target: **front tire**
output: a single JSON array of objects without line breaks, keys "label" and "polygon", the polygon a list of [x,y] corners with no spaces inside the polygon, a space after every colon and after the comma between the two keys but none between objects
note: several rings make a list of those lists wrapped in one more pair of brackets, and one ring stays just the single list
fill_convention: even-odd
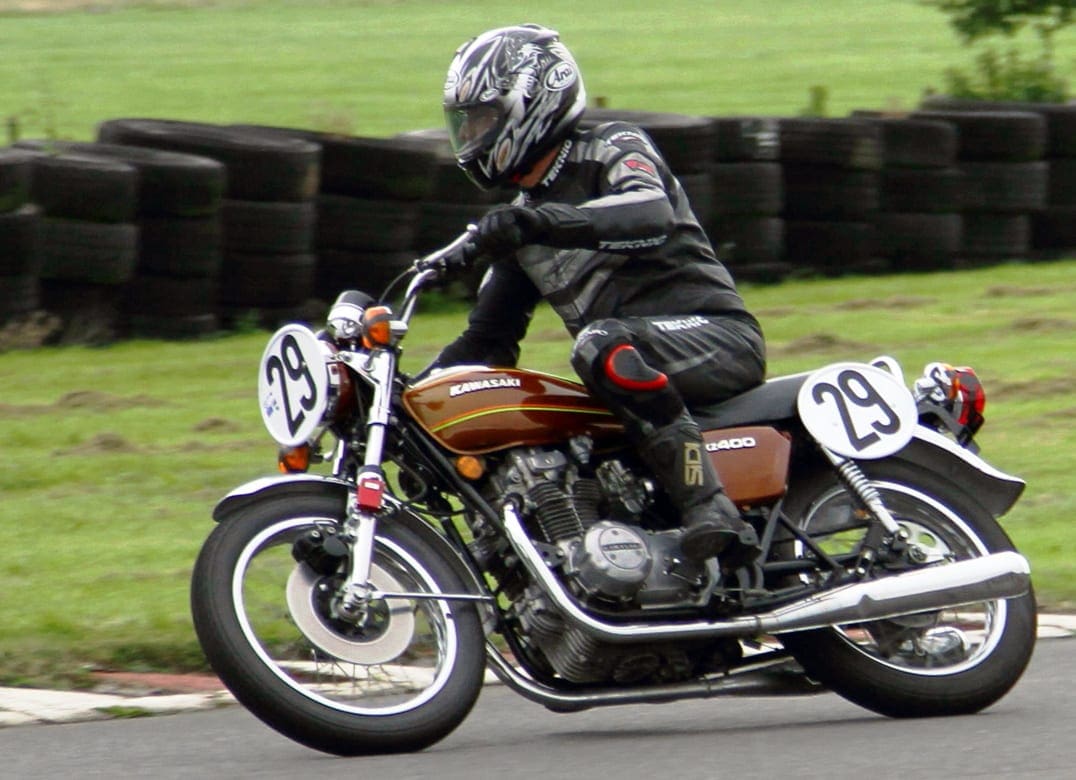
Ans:
[{"label": "front tire", "polygon": [[[1032,591],[1019,597],[878,621],[786,634],[779,637],[809,675],[860,706],[891,717],[916,717],[970,714],[991,705],[1007,693],[1023,673],[1031,657],[1036,636],[1036,606]],[[972,558],[1015,548],[992,514],[955,486],[922,469],[899,462],[879,461],[860,464],[894,517],[926,555],[926,564]],[[864,534],[850,495],[833,480],[827,484],[817,483],[812,495],[793,515],[794,521],[829,552],[853,550]]]},{"label": "front tire", "polygon": [[[484,639],[480,620],[472,603],[421,598],[371,601],[368,621],[353,624],[332,611],[330,596],[335,590],[334,575],[322,576],[291,558],[294,541],[316,529],[331,533],[343,522],[344,503],[337,495],[275,496],[241,510],[217,526],[205,542],[193,571],[191,599],[195,629],[210,664],[236,698],[267,725],[311,748],[344,756],[413,751],[429,746],[449,734],[470,711],[480,691],[484,669]],[[371,569],[371,586],[383,592],[463,593],[465,589],[450,564],[406,525],[391,518],[379,521]]]}]

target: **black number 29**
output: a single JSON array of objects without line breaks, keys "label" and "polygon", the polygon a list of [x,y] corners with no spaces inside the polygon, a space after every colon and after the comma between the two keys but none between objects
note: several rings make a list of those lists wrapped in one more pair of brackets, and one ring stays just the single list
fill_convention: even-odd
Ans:
[{"label": "black number 29", "polygon": [[[317,387],[296,339],[289,333],[281,340],[279,351],[266,361],[266,377],[271,386],[279,379],[281,397],[284,407],[285,419],[290,433],[294,435],[306,418],[306,413],[314,408],[317,400]],[[293,406],[293,400],[290,396],[287,379],[297,382],[303,380],[306,386],[298,400],[298,404]]]},{"label": "black number 29", "polygon": [[[874,388],[861,374],[849,368],[837,375],[836,384],[820,383],[813,388],[812,399],[821,406],[827,396],[833,399],[850,444],[859,452],[880,440],[879,434],[894,434],[900,429],[900,418]],[[860,408],[877,408],[882,414],[884,418],[871,423],[872,431],[862,435],[857,431],[850,412],[849,403]]]}]

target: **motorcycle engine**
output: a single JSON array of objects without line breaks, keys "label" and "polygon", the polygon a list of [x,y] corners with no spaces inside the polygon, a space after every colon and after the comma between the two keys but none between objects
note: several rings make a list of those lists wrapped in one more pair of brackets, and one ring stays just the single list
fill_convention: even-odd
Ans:
[{"label": "motorcycle engine", "polygon": [[[604,461],[584,477],[570,457],[561,451],[532,448],[512,452],[487,484],[487,497],[517,496],[524,508],[523,517],[533,539],[556,549],[557,554],[547,557],[568,589],[583,605],[606,612],[698,606],[710,583],[707,567],[679,560],[679,530],[654,531],[644,527],[642,517],[651,502],[651,490],[645,478],[630,472],[619,460]],[[685,679],[695,666],[685,647],[669,643],[610,645],[594,638],[566,620],[538,586],[530,582],[516,591],[511,611],[557,673],[574,682],[635,682],[644,680],[665,681]]]},{"label": "motorcycle engine", "polygon": [[706,569],[680,560],[678,555],[680,530],[652,531],[640,526],[640,515],[650,502],[650,484],[615,460],[603,462],[590,477],[580,476],[578,469],[561,451],[530,449],[514,452],[493,479],[496,496],[515,495],[523,497],[524,517],[534,537],[557,547],[562,555],[561,572],[570,589],[583,600],[600,602],[603,607],[634,608],[691,604],[697,595],[691,591],[705,580]]}]

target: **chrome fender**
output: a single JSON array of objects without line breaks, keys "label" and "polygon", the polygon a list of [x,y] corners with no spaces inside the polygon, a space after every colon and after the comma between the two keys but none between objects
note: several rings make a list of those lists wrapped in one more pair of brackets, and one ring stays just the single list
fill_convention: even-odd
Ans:
[{"label": "chrome fender", "polygon": [[998,470],[980,457],[933,430],[921,425],[916,427],[912,438],[904,448],[889,457],[910,462],[926,468],[957,485],[997,518],[1004,515],[1020,497],[1026,485],[1022,479]]},{"label": "chrome fender", "polygon": [[346,501],[349,485],[346,481],[324,476],[305,474],[291,474],[258,478],[236,487],[217,503],[212,514],[214,521],[223,522],[240,510],[269,497],[277,497],[283,495],[306,495],[322,492],[333,494],[339,494],[341,501]]},{"label": "chrome fender", "polygon": [[[213,510],[212,517],[218,523],[226,522],[237,513],[270,498],[323,494],[339,497],[343,517],[349,492],[355,487],[350,483],[334,477],[309,474],[291,474],[256,478],[235,488],[219,501]],[[384,497],[387,512],[378,522],[400,524],[427,542],[442,558],[450,563],[456,571],[468,594],[488,596],[485,588],[467,560],[440,532],[413,512],[403,507],[399,500],[386,493]]]}]

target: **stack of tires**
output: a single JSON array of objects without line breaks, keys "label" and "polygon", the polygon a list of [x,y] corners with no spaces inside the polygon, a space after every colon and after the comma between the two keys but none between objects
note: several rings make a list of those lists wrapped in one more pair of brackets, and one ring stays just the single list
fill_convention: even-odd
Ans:
[{"label": "stack of tires", "polygon": [[323,170],[321,191],[318,197],[319,223],[317,246],[319,262],[317,289],[321,297],[331,301],[344,289],[359,289],[377,298],[400,273],[409,267],[415,258],[423,204],[432,192],[435,154],[424,144],[396,140],[360,137],[320,138],[323,150]]},{"label": "stack of tires", "polygon": [[331,302],[342,289],[359,289],[375,297],[414,259],[421,203],[430,195],[434,154],[423,144],[399,140],[359,137],[288,128],[248,128],[265,131],[317,144],[321,150],[321,170],[319,190],[316,197],[317,221],[315,248],[317,259],[315,290],[317,297]]},{"label": "stack of tires", "polygon": [[34,311],[39,306],[39,275],[41,264],[40,239],[41,209],[29,202],[32,178],[33,156],[27,152],[14,149],[0,149],[0,326],[18,320]]},{"label": "stack of tires", "polygon": [[138,228],[135,221],[139,172],[132,166],[119,160],[61,151],[57,153],[32,153],[31,199],[43,212],[41,239],[42,307],[61,318],[60,342],[66,343],[104,344],[115,339],[122,328],[120,313],[123,290],[134,274],[138,255]]},{"label": "stack of tires", "polygon": [[124,330],[131,335],[164,338],[180,338],[207,334],[218,328],[216,301],[222,254],[221,205],[225,184],[225,169],[219,162],[206,158],[152,149],[111,144],[40,140],[20,142],[16,145],[45,154],[54,153],[72,154],[121,162],[134,168],[137,173],[134,221],[139,231],[135,270],[123,289],[121,307]]},{"label": "stack of tires", "polygon": [[880,209],[876,216],[877,253],[888,260],[893,271],[951,269],[961,249],[963,221],[961,215],[963,176],[956,164],[958,138],[956,129],[951,123],[921,119],[873,117],[868,119],[876,124],[881,132],[883,165],[880,182]]},{"label": "stack of tires", "polygon": [[221,206],[223,257],[219,276],[218,311],[225,325],[253,317],[257,323],[268,326],[301,317],[314,289],[316,258],[313,252],[315,230],[315,196],[319,181],[320,146],[297,138],[286,138],[267,132],[200,123],[147,119],[117,119],[104,122],[98,127],[99,142],[152,148],[209,158],[226,168],[226,186]]},{"label": "stack of tires", "polygon": [[787,276],[791,269],[784,256],[784,194],[783,171],[779,158],[779,130],[776,118],[717,117],[712,120],[715,130],[711,174],[712,191],[710,212],[704,224],[716,249],[737,280],[776,282]]},{"label": "stack of tires", "polygon": [[1047,161],[1049,168],[1049,188],[1045,208],[1032,215],[1033,230],[1032,241],[1033,249],[1046,257],[1054,257],[1076,249],[1076,104],[1051,106],[1040,106],[1036,108],[1046,119],[1048,134]]},{"label": "stack of tires", "polygon": [[987,265],[1007,260],[1027,257],[1031,246],[1031,215],[1045,208],[1049,167],[1043,159],[1046,148],[1046,122],[1041,115],[1029,112],[1005,111],[966,112],[957,110],[938,109],[912,113],[911,118],[951,122],[958,132],[958,163],[962,176],[963,243],[959,258],[962,265]]},{"label": "stack of tires", "polygon": [[977,112],[1011,111],[1036,113],[1044,118],[1047,133],[1046,160],[1048,167],[1048,190],[1045,207],[1031,214],[1032,230],[1032,249],[1038,256],[1053,257],[1076,248],[1076,104],[1006,102],[957,99],[941,96],[934,96],[924,100],[923,107],[930,110]]},{"label": "stack of tires", "polygon": [[804,118],[779,118],[779,157],[783,166],[785,197],[785,238],[786,256],[796,274],[817,273],[828,275],[878,272],[886,269],[889,263],[876,255],[877,241],[874,221],[880,202],[880,170],[882,166],[881,130],[873,123],[857,119]]}]

